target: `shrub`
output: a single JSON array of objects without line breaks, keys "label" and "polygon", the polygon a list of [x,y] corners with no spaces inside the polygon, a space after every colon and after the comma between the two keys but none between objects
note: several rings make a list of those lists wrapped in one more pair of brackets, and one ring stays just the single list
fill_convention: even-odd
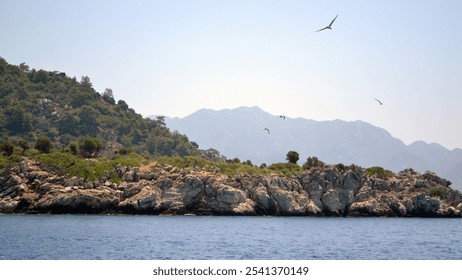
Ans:
[{"label": "shrub", "polygon": [[237,163],[233,161],[227,162],[218,162],[198,157],[190,156],[183,157],[160,157],[157,161],[162,164],[167,164],[181,169],[190,168],[201,168],[210,171],[231,176],[237,174],[241,173],[254,174],[267,174],[270,172],[265,169],[261,169],[247,163]]},{"label": "shrub", "polygon": [[393,174],[393,172],[389,170],[385,170],[384,168],[377,166],[368,168],[367,167],[368,175],[371,177],[375,175],[380,178],[384,179],[386,178],[390,178]]},{"label": "shrub", "polygon": [[111,182],[119,182],[120,180],[114,170],[117,165],[134,167],[140,165],[143,158],[138,155],[132,154],[124,156],[117,156],[114,160],[100,159],[96,159],[88,160],[69,153],[58,152],[54,152],[47,154],[40,154],[34,157],[39,161],[42,168],[50,172],[53,172],[59,175],[64,175],[72,178],[73,176],[90,180],[95,180],[99,177],[106,177],[109,173]]},{"label": "shrub", "polygon": [[12,155],[14,151],[14,147],[10,142],[6,141],[5,141],[0,145],[0,151],[6,156],[10,156]]},{"label": "shrub", "polygon": [[0,169],[1,169],[5,168],[8,164],[8,159],[0,155]]},{"label": "shrub", "polygon": [[280,163],[272,164],[267,168],[281,175],[290,176],[295,176],[300,174],[304,171],[301,167],[296,164],[292,163],[288,162],[290,163]]},{"label": "shrub", "polygon": [[399,173],[406,173],[415,174],[417,173],[414,169],[410,168],[406,168],[404,169]]},{"label": "shrub", "polygon": [[52,147],[52,143],[50,139],[46,136],[40,136],[37,140],[35,146],[36,149],[43,153],[50,153]]},{"label": "shrub", "polygon": [[121,148],[116,152],[119,153],[121,155],[126,155],[130,153],[133,153],[133,148],[129,147],[125,148],[127,147],[123,147]]},{"label": "shrub", "polygon": [[143,160],[143,158],[141,155],[133,153],[128,153],[130,154],[122,155],[116,155],[116,157],[111,161],[114,166],[119,165],[124,166],[128,166],[133,167],[140,166]]},{"label": "shrub", "polygon": [[22,153],[24,154],[30,147],[29,148],[29,143],[25,140],[24,139],[20,139],[18,142],[19,147],[22,149]]},{"label": "shrub", "polygon": [[347,167],[342,163],[338,163],[336,166],[339,170],[343,172],[347,170]]},{"label": "shrub", "polygon": [[444,199],[445,198],[447,194],[447,190],[443,187],[439,186],[435,187],[430,188],[428,192],[430,196],[434,197],[438,197],[442,199]]},{"label": "shrub", "polygon": [[316,157],[308,157],[306,162],[303,166],[304,169],[307,169],[313,167],[320,167],[324,166],[324,162],[323,162]]},{"label": "shrub", "polygon": [[79,143],[79,147],[80,151],[84,157],[88,158],[93,157],[95,157],[101,149],[102,145],[100,141],[94,138],[90,137],[86,137]]},{"label": "shrub", "polygon": [[69,148],[71,152],[73,155],[77,155],[78,153],[78,144],[76,142],[72,142],[69,144]]}]

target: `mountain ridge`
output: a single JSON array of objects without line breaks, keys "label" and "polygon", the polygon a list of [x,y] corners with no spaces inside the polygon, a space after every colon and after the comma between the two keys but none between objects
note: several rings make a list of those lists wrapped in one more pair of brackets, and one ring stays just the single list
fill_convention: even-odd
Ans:
[{"label": "mountain ridge", "polygon": [[[380,166],[397,172],[410,167],[420,172],[431,170],[452,181],[456,188],[462,188],[462,149],[457,149],[450,150],[437,143],[426,143],[420,140],[407,145],[384,129],[360,120],[352,121],[335,120],[323,121],[301,118],[282,117],[278,115],[273,115],[256,106],[251,107],[243,106],[232,109],[215,110],[211,109],[201,109],[185,117],[165,118],[166,124],[171,130],[183,133],[203,149],[212,148],[216,149],[229,158],[238,158],[242,160],[250,160],[255,164],[268,164],[285,161],[286,153],[291,150],[297,151],[300,155],[300,159],[304,160],[311,156],[315,156],[326,162],[331,163],[357,164],[363,166]],[[269,135],[264,129],[269,128]]]}]

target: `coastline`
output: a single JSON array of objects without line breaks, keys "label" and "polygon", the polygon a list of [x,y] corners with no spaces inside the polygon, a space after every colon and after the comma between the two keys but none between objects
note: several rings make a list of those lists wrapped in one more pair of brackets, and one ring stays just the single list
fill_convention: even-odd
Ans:
[{"label": "coastline", "polygon": [[118,166],[115,170],[123,180],[117,184],[111,182],[108,177],[91,181],[75,177],[69,178],[44,171],[37,162],[23,157],[17,167],[12,168],[0,177],[0,214],[137,214],[144,215],[267,216],[362,217],[438,217],[457,218],[462,217],[462,193],[450,187],[450,182],[428,171],[423,174],[409,171],[398,173],[386,178],[375,175],[370,176],[364,168],[355,166],[347,169],[334,165],[312,168],[299,176],[261,175],[240,174],[233,176],[225,175],[200,169],[180,169],[166,165],[156,166],[156,172],[133,167]]}]

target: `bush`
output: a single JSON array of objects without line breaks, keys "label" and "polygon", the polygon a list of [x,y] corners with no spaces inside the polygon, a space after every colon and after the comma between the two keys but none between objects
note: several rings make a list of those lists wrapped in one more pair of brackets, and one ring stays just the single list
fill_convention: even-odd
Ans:
[{"label": "bush", "polygon": [[180,157],[160,157],[157,161],[162,164],[167,164],[181,169],[190,168],[201,168],[211,172],[216,172],[230,176],[242,173],[253,174],[267,174],[270,172],[268,170],[259,168],[249,164],[248,162],[242,163],[237,163],[232,160],[229,162],[218,162],[198,157],[190,156]]},{"label": "bush", "polygon": [[290,176],[296,176],[302,173],[303,173],[303,169],[299,166],[296,164],[292,163],[288,162],[290,163],[282,163],[272,164],[267,168],[281,175]]},{"label": "bush", "polygon": [[19,147],[22,149],[22,153],[24,154],[30,147],[29,148],[29,143],[25,140],[24,139],[20,139],[18,142]]},{"label": "bush", "polygon": [[1,152],[6,156],[10,156],[12,155],[14,151],[14,147],[10,142],[6,141],[4,141],[0,146],[0,152]]},{"label": "bush", "polygon": [[8,159],[0,155],[0,169],[1,169],[5,168],[8,164]]},{"label": "bush", "polygon": [[52,147],[52,143],[50,139],[46,136],[40,136],[37,140],[35,146],[36,149],[43,153],[50,153]]},{"label": "bush", "polygon": [[445,198],[447,194],[447,190],[443,187],[439,186],[431,188],[430,188],[428,192],[430,196],[434,197],[438,197],[442,199],[444,199]]},{"label": "bush", "polygon": [[136,167],[134,166],[140,166],[143,158],[138,155],[132,154],[124,156],[119,156],[112,160],[102,159],[88,160],[69,153],[57,152],[46,154],[39,154],[34,158],[39,161],[42,168],[50,172],[70,177],[74,177],[84,178],[90,180],[95,180],[99,177],[105,177],[109,173],[111,182],[116,182],[120,181],[117,174],[114,172],[116,165]]},{"label": "bush", "polygon": [[339,170],[343,172],[347,170],[347,167],[342,163],[338,163],[336,166]]},{"label": "bush", "polygon": [[417,174],[417,173],[414,169],[410,168],[406,168],[404,169],[399,173],[404,173]]},{"label": "bush", "polygon": [[93,157],[95,157],[101,149],[102,147],[102,143],[98,140],[94,138],[90,137],[86,137],[79,143],[79,147],[80,151],[84,157],[88,158]]},{"label": "bush", "polygon": [[384,179],[389,178],[393,175],[393,172],[389,170],[385,170],[384,168],[377,166],[368,168],[367,169],[369,177],[371,177],[375,175],[380,178]]},{"label": "bush", "polygon": [[323,162],[316,157],[308,157],[306,162],[303,166],[304,169],[308,169],[312,167],[320,167],[324,166],[324,162]]},{"label": "bush", "polygon": [[121,155],[126,155],[130,153],[133,153],[133,149],[130,147],[127,148],[123,147],[121,148],[116,152]]},{"label": "bush", "polygon": [[78,147],[77,143],[73,142],[72,141],[69,145],[69,148],[71,152],[73,155],[77,155],[78,153]]},{"label": "bush", "polygon": [[143,158],[141,155],[133,153],[128,153],[130,154],[122,155],[118,155],[111,161],[114,166],[119,165],[124,166],[128,166],[133,167],[140,166],[143,160]]}]

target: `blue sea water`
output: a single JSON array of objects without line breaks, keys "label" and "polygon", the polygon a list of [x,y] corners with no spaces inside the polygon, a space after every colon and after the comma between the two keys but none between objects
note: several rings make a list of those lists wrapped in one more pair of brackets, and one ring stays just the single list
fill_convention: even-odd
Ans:
[{"label": "blue sea water", "polygon": [[207,260],[212,259],[234,259],[337,260],[421,260],[425,259],[440,260],[462,260],[462,220],[458,219],[382,218],[325,218],[303,217],[213,217],[191,216],[131,216],[69,215],[0,215],[0,260],[82,260],[140,260],[149,259],[153,260],[170,259],[174,260],[193,259]]}]

